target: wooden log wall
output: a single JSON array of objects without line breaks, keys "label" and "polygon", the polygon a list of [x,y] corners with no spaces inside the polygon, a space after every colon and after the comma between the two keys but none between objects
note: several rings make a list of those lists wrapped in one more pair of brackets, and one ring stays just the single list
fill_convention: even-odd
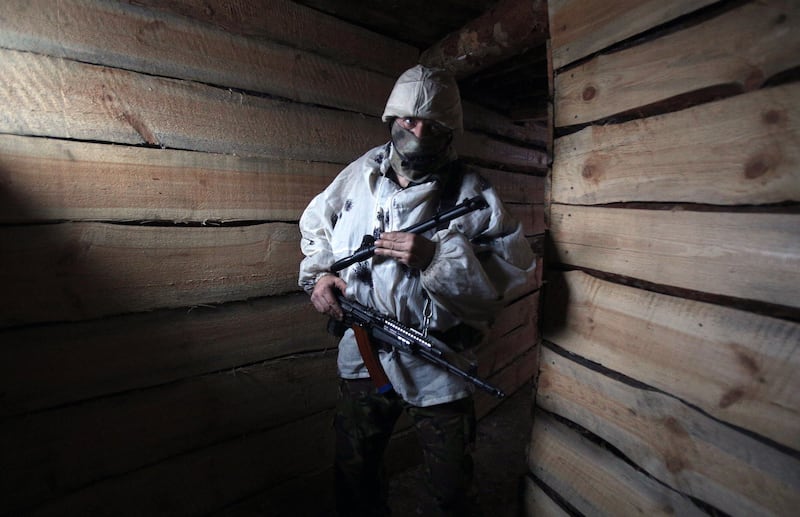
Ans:
[{"label": "wooden log wall", "polygon": [[[300,256],[297,220],[306,205],[348,162],[388,137],[379,116],[397,75],[417,61],[418,50],[287,1],[8,0],[0,7],[0,279],[0,515],[115,515],[302,514],[330,507],[331,413],[336,395],[335,342],[296,283]],[[524,221],[533,247],[542,249],[544,178],[548,158],[538,136],[492,112],[466,104],[466,131],[458,152],[502,190],[510,209]],[[533,285],[529,295],[511,305],[494,328],[494,344],[480,351],[482,373],[511,393],[528,382],[536,372],[538,289]],[[497,402],[481,396],[481,415]],[[399,431],[398,451],[411,442]]]},{"label": "wooden log wall", "polygon": [[549,216],[543,322],[543,341],[525,493],[527,515],[771,515],[794,516],[800,503],[800,234],[800,3],[794,1],[609,1],[558,0],[549,3],[554,84],[555,142],[547,209]]}]

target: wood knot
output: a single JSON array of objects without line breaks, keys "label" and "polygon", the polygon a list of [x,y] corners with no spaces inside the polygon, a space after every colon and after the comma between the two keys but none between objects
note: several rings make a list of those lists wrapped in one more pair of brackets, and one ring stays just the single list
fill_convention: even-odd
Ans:
[{"label": "wood knot", "polygon": [[741,400],[745,395],[745,391],[741,388],[734,388],[725,393],[720,399],[718,404],[720,408],[726,408]]},{"label": "wood knot", "polygon": [[676,473],[681,471],[685,469],[687,465],[684,459],[676,456],[668,456],[665,460],[665,465],[668,470],[672,473]]},{"label": "wood knot", "polygon": [[740,351],[736,351],[736,356],[739,363],[750,375],[755,376],[759,373],[760,369],[759,365],[755,358],[751,356]]},{"label": "wood knot", "polygon": [[544,390],[548,389],[551,387],[551,383],[548,377],[546,376],[540,376],[537,387],[540,392],[546,396],[548,395],[544,394]]},{"label": "wood knot", "polygon": [[744,167],[744,174],[745,178],[751,180],[759,178],[765,175],[776,167],[778,163],[778,159],[773,154],[765,152],[761,152],[751,157],[746,163]]},{"label": "wood knot", "polygon": [[688,433],[678,420],[674,417],[669,416],[664,421],[664,426],[668,431],[674,435],[682,437],[688,437]]},{"label": "wood knot", "polygon": [[137,41],[146,45],[150,44],[150,41],[156,38],[157,33],[163,31],[166,27],[166,23],[159,20],[150,20],[141,25],[136,32],[135,37]]},{"label": "wood knot", "polygon": [[584,89],[582,93],[582,97],[584,101],[589,101],[593,99],[596,95],[597,91],[595,87],[591,85],[589,85]]},{"label": "wood knot", "polygon": [[763,122],[768,125],[775,125],[782,124],[785,120],[785,113],[782,111],[773,109],[763,113],[762,118]]},{"label": "wood knot", "polygon": [[755,179],[762,176],[767,173],[768,167],[766,163],[761,156],[757,156],[750,160],[746,163],[744,174],[747,179]]},{"label": "wood knot", "polygon": [[588,181],[592,181],[597,182],[599,179],[602,173],[601,169],[596,165],[591,163],[586,163],[581,172],[583,178]]}]

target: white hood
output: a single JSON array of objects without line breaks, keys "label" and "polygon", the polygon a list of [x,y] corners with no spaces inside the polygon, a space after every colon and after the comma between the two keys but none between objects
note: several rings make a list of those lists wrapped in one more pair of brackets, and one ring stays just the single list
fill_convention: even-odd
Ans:
[{"label": "white hood", "polygon": [[408,117],[434,120],[457,133],[461,133],[463,129],[462,120],[462,110],[458,86],[453,76],[444,70],[417,65],[403,73],[398,79],[388,99],[382,118],[385,123],[395,117]]}]

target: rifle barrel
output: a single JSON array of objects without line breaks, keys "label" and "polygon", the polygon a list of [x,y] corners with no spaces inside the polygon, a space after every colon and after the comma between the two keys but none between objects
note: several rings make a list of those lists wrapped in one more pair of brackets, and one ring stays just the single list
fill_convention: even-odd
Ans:
[{"label": "rifle barrel", "polygon": [[[485,198],[480,195],[466,199],[461,203],[449,210],[435,214],[432,218],[401,230],[401,232],[413,233],[417,234],[436,227],[441,224],[447,223],[454,219],[473,211],[486,208],[489,206]],[[357,262],[361,262],[370,258],[375,254],[374,238],[370,242],[371,236],[365,236],[361,246],[355,253],[336,262],[330,267],[330,271],[335,273]]]}]

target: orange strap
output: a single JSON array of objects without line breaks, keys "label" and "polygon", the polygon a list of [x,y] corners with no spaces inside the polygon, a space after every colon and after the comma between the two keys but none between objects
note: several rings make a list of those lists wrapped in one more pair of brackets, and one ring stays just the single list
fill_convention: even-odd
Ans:
[{"label": "orange strap", "polygon": [[375,387],[378,393],[385,393],[391,390],[392,386],[379,360],[376,349],[372,346],[369,335],[366,329],[360,325],[354,324],[352,327],[360,353],[369,373]]}]

